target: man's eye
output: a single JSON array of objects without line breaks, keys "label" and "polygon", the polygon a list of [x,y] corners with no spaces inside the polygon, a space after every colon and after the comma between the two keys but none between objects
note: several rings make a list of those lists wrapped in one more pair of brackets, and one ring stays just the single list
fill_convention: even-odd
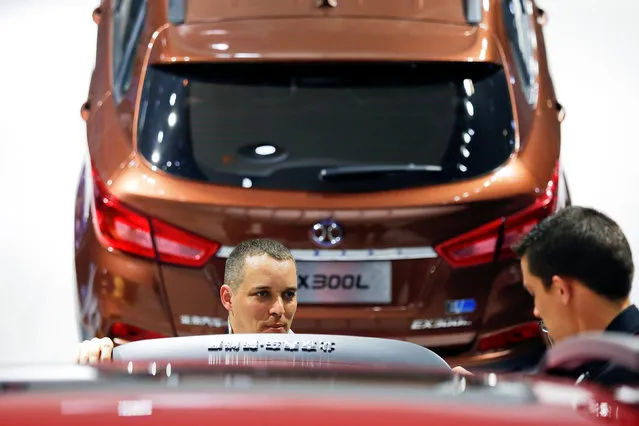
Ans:
[{"label": "man's eye", "polygon": [[268,294],[268,292],[264,291],[260,291],[255,294],[255,295],[259,297],[266,297]]},{"label": "man's eye", "polygon": [[296,294],[296,292],[292,291],[287,291],[289,292],[285,292],[284,297],[288,299],[292,299],[295,298]]}]

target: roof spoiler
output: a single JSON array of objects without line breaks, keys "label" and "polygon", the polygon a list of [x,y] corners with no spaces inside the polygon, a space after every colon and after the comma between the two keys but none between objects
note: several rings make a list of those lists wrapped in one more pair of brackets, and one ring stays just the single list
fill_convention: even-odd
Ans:
[{"label": "roof spoiler", "polygon": [[169,0],[168,15],[169,22],[176,25],[183,24],[185,20],[185,0]]},{"label": "roof spoiler", "polygon": [[[481,23],[482,19],[482,0],[464,0],[464,5],[467,24],[474,25]],[[185,0],[169,0],[169,6],[168,15],[169,21],[173,24],[180,24],[184,23],[185,15]]]},{"label": "roof spoiler", "polygon": [[467,24],[476,25],[482,22],[482,0],[464,0],[464,5]]}]

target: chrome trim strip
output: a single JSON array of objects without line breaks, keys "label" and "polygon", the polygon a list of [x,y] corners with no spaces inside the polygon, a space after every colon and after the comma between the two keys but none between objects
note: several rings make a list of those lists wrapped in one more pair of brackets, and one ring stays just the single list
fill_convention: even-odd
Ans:
[{"label": "chrome trim strip", "polygon": [[[349,249],[345,250],[333,249],[295,249],[291,250],[294,258],[298,261],[373,261],[396,260],[423,259],[430,259],[439,257],[437,253],[431,246],[425,246],[423,247],[391,248],[383,249]],[[219,258],[227,258],[235,247],[229,246],[222,246],[215,255]]]}]

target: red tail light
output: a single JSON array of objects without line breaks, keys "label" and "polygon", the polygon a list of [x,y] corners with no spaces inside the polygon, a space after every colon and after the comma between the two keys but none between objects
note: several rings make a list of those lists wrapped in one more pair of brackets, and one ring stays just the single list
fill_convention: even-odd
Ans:
[{"label": "red tail light", "polygon": [[504,349],[525,341],[541,337],[541,331],[538,321],[534,321],[523,324],[504,331],[500,332],[480,338],[478,345],[478,350],[481,352],[485,352],[495,350]]},{"label": "red tail light", "polygon": [[120,339],[128,342],[142,340],[162,338],[167,337],[167,336],[157,333],[149,331],[127,324],[118,322],[113,324],[111,328],[111,336],[115,339]]},{"label": "red tail light", "polygon": [[436,249],[440,256],[449,264],[454,267],[467,267],[490,262],[494,260],[511,258],[515,255],[511,247],[533,228],[537,223],[547,217],[555,211],[557,203],[556,196],[556,189],[558,185],[559,173],[559,168],[557,165],[552,178],[543,194],[540,195],[533,205],[513,215],[495,220],[476,229],[438,245]]},{"label": "red tail light", "polygon": [[162,262],[185,266],[200,267],[219,249],[220,245],[184,231],[157,219],[151,218],[136,212],[123,205],[108,190],[94,168],[93,172],[94,188],[94,224],[98,240],[106,247],[144,257],[158,260]]}]

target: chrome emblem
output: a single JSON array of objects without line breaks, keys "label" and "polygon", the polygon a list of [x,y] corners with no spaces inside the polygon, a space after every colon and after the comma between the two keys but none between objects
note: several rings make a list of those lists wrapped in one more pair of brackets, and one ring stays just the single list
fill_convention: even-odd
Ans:
[{"label": "chrome emblem", "polygon": [[311,232],[311,239],[317,244],[324,247],[336,246],[343,238],[343,230],[340,225],[333,221],[322,221],[313,225]]},{"label": "chrome emblem", "polygon": [[415,319],[411,325],[410,330],[421,330],[442,329],[464,327],[471,326],[472,322],[462,315],[461,317],[441,318],[419,319]]}]

